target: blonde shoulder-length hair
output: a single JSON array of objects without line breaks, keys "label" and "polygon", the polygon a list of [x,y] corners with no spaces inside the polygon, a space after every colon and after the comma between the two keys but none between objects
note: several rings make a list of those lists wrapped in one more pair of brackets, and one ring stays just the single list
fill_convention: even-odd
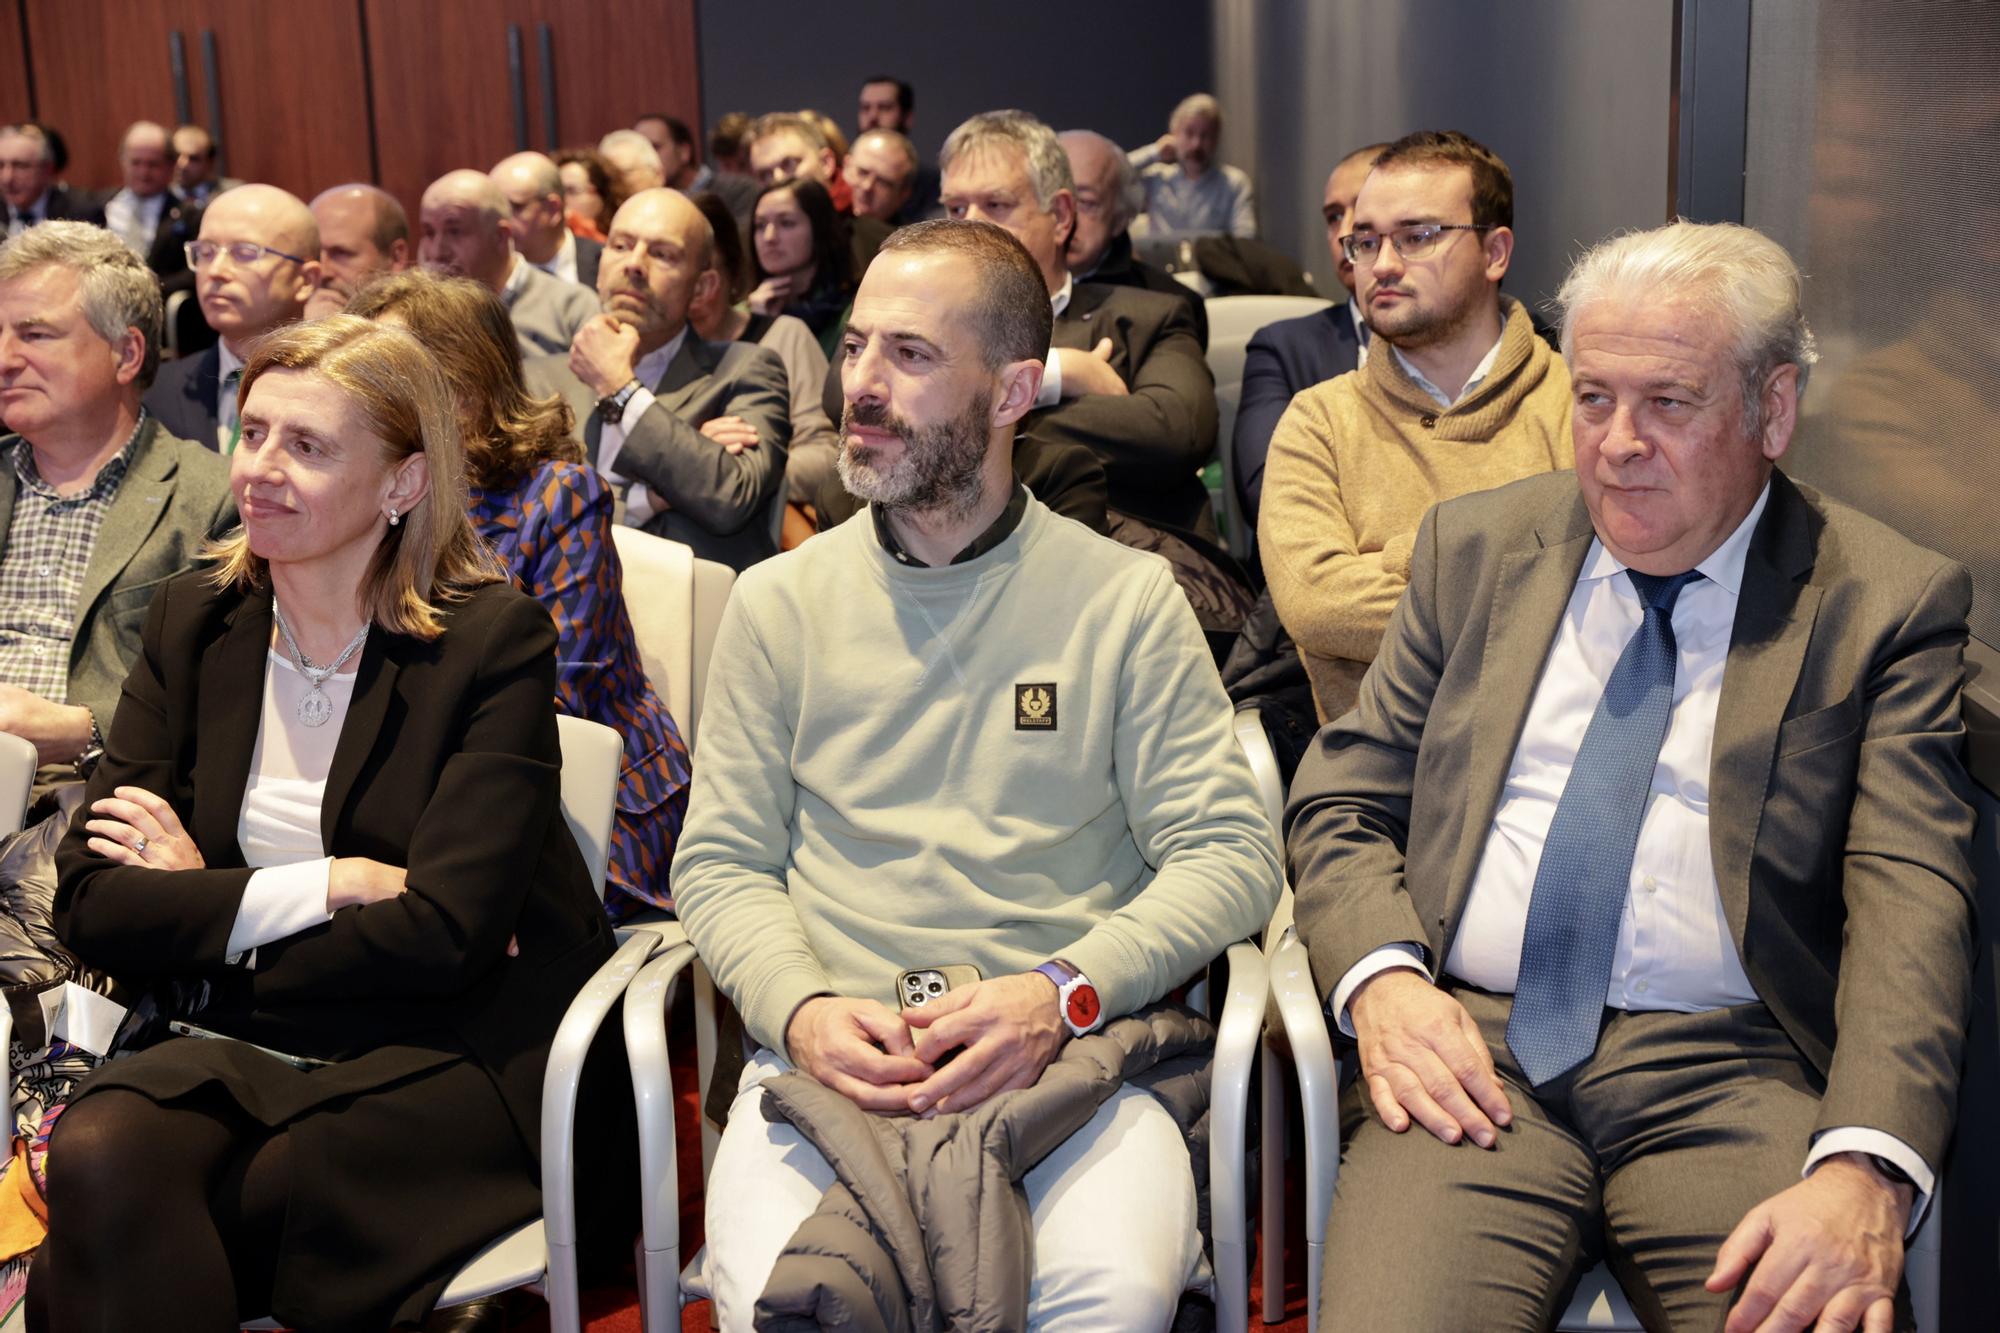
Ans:
[{"label": "blonde shoulder-length hair", "polygon": [[[429,483],[425,494],[398,524],[387,527],[364,576],[360,601],[371,621],[382,628],[429,641],[443,632],[442,607],[503,576],[468,519],[464,457],[453,397],[433,358],[409,331],[345,314],[284,326],[254,344],[240,380],[238,411],[263,373],[278,369],[310,372],[340,388],[359,408],[370,431],[384,442],[383,463],[391,469],[420,452],[427,461]],[[253,553],[241,526],[207,546],[204,555],[216,562],[209,579],[219,589],[260,587],[268,580],[267,562]]]}]

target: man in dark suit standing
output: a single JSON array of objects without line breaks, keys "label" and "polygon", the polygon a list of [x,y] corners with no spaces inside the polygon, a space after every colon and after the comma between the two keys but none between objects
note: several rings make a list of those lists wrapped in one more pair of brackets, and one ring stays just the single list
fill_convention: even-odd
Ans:
[{"label": "man in dark suit standing", "polygon": [[230,452],[238,434],[236,388],[249,344],[267,331],[300,318],[320,279],[319,237],[312,213],[302,201],[275,186],[244,185],[215,198],[202,212],[198,239],[190,244],[197,296],[206,324],[219,335],[219,341],[196,356],[184,356],[165,364],[146,396],[146,406],[172,434]]},{"label": "man in dark suit standing", "polygon": [[1370,335],[1356,298],[1354,264],[1346,258],[1340,239],[1351,232],[1355,200],[1376,156],[1387,149],[1388,144],[1372,144],[1349,153],[1334,169],[1326,184],[1323,207],[1328,245],[1347,300],[1312,314],[1267,325],[1252,338],[1246,349],[1240,399],[1233,440],[1224,446],[1234,449],[1235,475],[1245,518],[1255,528],[1265,465],[1273,432],[1293,396],[1303,389],[1360,367]]},{"label": "man in dark suit standing", "polygon": [[92,197],[55,184],[57,150],[48,130],[27,122],[0,127],[0,198],[7,206],[5,236],[14,236],[38,223],[51,220],[76,220],[104,226],[104,213]]},{"label": "man in dark suit standing", "polygon": [[558,168],[552,159],[538,152],[521,152],[504,159],[491,170],[490,177],[506,199],[509,215],[506,226],[513,238],[515,250],[524,262],[557,278],[595,290],[602,247],[599,242],[575,234],[566,225],[564,197]]},{"label": "man in dark suit standing", "polygon": [[1902,1244],[1924,1214],[1950,1135],[1969,998],[1973,820],[1961,758],[1960,694],[1971,585],[1967,571],[1779,473],[1813,351],[1794,264],[1775,243],[1740,226],[1681,224],[1609,240],[1582,258],[1562,288],[1563,348],[1573,373],[1575,468],[1443,503],[1422,522],[1407,589],[1354,709],[1323,729],[1300,769],[1287,816],[1299,928],[1335,1017],[1358,1040],[1362,1074],[1343,1109],[1350,1128],[1326,1247],[1329,1326],[1377,1329],[1548,1326],[1584,1265],[1606,1257],[1648,1328],[1726,1327],[1729,1331],[1909,1327]]},{"label": "man in dark suit standing", "polygon": [[193,563],[204,540],[234,523],[226,466],[213,452],[172,436],[140,404],[157,365],[163,306],[156,282],[122,243],[101,228],[58,220],[0,246],[0,412],[15,433],[0,439],[0,679],[0,729],[35,742],[43,765],[76,777],[94,765],[126,675],[138,653],[141,625],[156,585]]},{"label": "man in dark suit standing", "polygon": [[402,205],[389,193],[371,184],[358,182],[331,187],[314,198],[309,206],[319,231],[320,283],[307,304],[306,318],[313,319],[339,312],[360,288],[379,275],[403,271],[414,262],[408,217]]},{"label": "man in dark suit standing", "polygon": [[1200,294],[1159,267],[1135,258],[1128,228],[1145,201],[1137,174],[1124,150],[1107,137],[1090,130],[1068,130],[1059,136],[1075,179],[1076,223],[1065,256],[1076,281],[1136,287],[1173,296],[1187,304],[1203,348],[1208,344],[1208,323],[1205,303]]},{"label": "man in dark suit standing", "polygon": [[628,199],[613,220],[597,284],[603,311],[580,328],[569,351],[534,359],[526,369],[537,392],[560,392],[572,407],[586,455],[620,491],[624,521],[690,546],[699,556],[741,568],[776,553],[774,518],[782,502],[786,456],[791,430],[790,399],[782,363],[774,352],[750,343],[707,343],[687,325],[688,305],[721,280],[711,267],[712,230],[703,214],[682,194],[658,187]]}]

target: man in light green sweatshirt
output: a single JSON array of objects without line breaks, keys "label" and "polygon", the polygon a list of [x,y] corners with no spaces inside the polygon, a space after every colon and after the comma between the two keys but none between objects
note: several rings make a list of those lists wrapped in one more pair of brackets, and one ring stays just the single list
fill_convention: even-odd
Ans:
[{"label": "man in light green sweatshirt", "polygon": [[[1016,240],[986,223],[930,222],[897,231],[867,271],[844,338],[841,480],[871,511],[743,575],[717,638],[690,808],[673,869],[675,898],[690,937],[761,1048],[745,1071],[708,1187],[709,1273],[721,1328],[746,1328],[776,1256],[834,1178],[832,1170],[792,1127],[763,1121],[761,1082],[793,1066],[879,1113],[949,1113],[1034,1082],[1068,1036],[1157,1000],[1268,919],[1280,887],[1275,839],[1231,730],[1231,711],[1194,618],[1167,565],[1054,515],[1013,480],[1012,438],[1039,389],[1052,314],[1040,273]],[[1129,1087],[1023,1180],[1036,1230],[1031,1325],[1163,1329],[1199,1257],[1194,1184],[1180,1133],[1157,1102]],[[970,963],[982,978],[906,1014],[897,1012],[900,973]]]}]

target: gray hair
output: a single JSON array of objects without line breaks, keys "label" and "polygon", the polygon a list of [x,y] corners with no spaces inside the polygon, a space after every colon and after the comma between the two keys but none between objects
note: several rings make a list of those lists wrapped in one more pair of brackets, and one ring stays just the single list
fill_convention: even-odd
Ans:
[{"label": "gray hair", "polygon": [[1222,127],[1222,115],[1219,103],[1213,95],[1205,92],[1199,92],[1187,96],[1178,103],[1169,117],[1169,129],[1177,129],[1185,121],[1198,115],[1213,122],[1219,135]]},{"label": "gray hair", "polygon": [[1562,351],[1566,360],[1574,359],[1574,327],[1580,310],[1613,296],[1653,295],[1691,302],[1716,319],[1730,343],[1730,355],[1741,374],[1746,426],[1754,433],[1762,427],[1762,386],[1771,373],[1785,364],[1797,367],[1797,392],[1802,394],[1811,367],[1818,359],[1815,340],[1802,312],[1802,277],[1794,261],[1779,244],[1753,229],[1733,223],[1696,223],[1679,220],[1654,229],[1618,235],[1593,247],[1576,261],[1551,304],[1560,321]]},{"label": "gray hair", "polygon": [[43,164],[53,167],[56,159],[55,147],[48,135],[40,126],[27,122],[0,126],[0,138],[15,136],[26,138],[37,146]]},{"label": "gray hair", "polygon": [[1114,176],[1111,195],[1106,201],[1108,206],[1107,223],[1109,234],[1116,236],[1125,232],[1136,217],[1146,209],[1144,187],[1125,150],[1107,136],[1092,130],[1079,129],[1062,132],[1058,140],[1071,137],[1093,140],[1103,148],[1113,165]]},{"label": "gray hair", "polygon": [[0,246],[0,283],[10,282],[52,265],[66,268],[78,278],[81,311],[94,332],[113,345],[135,328],[143,340],[143,358],[135,386],[142,389],[151,385],[158,369],[164,306],[158,279],[118,236],[98,226],[76,221],[52,220],[27,230]]},{"label": "gray hair", "polygon": [[1049,211],[1058,192],[1074,192],[1074,179],[1069,160],[1052,128],[1025,111],[1010,109],[976,114],[957,127],[946,140],[940,154],[940,172],[949,172],[955,160],[962,154],[998,147],[1009,148],[1022,154],[1040,208]]}]

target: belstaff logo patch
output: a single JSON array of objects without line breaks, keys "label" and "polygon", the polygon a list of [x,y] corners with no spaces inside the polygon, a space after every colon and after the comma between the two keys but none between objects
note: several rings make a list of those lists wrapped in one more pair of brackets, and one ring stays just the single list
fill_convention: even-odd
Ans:
[{"label": "belstaff logo patch", "polygon": [[1057,685],[1051,682],[1018,684],[1014,687],[1017,714],[1016,730],[1053,730],[1057,728]]}]

